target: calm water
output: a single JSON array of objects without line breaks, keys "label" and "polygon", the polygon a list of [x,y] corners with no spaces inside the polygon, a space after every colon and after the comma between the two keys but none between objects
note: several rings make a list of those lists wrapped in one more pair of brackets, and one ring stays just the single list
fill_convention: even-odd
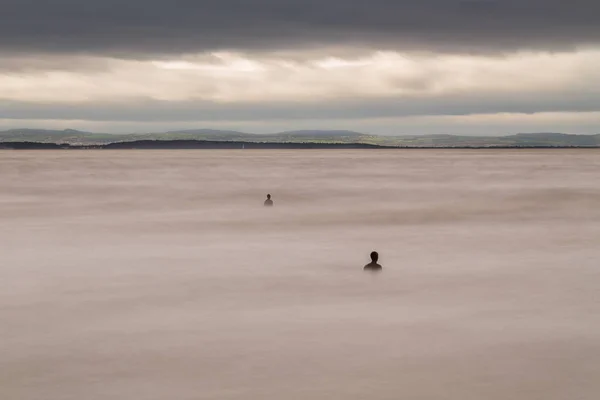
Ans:
[{"label": "calm water", "polygon": [[[511,151],[418,151],[126,151],[0,152],[0,398],[8,400],[164,400],[227,399],[286,400],[304,399],[597,400],[600,395],[600,154],[599,150]],[[376,276],[362,271],[371,250],[379,250],[384,272]],[[273,194],[274,209],[261,207],[266,193]]]}]

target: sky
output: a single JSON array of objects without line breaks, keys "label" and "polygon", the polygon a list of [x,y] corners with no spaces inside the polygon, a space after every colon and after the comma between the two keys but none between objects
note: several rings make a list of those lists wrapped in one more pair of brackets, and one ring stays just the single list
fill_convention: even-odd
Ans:
[{"label": "sky", "polygon": [[262,133],[301,129],[346,129],[384,135],[435,134],[497,135],[527,132],[600,133],[600,2],[596,0],[299,0],[0,0],[2,19],[0,26],[0,129],[20,128],[77,129],[99,132],[155,132],[178,129],[210,128]]}]

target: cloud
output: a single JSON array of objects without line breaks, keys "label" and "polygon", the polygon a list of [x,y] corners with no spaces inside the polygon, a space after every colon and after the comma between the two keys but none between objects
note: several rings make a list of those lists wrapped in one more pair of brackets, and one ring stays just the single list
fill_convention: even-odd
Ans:
[{"label": "cloud", "polygon": [[343,0],[40,0],[3,0],[0,30],[0,52],[17,52],[112,54],[121,57],[142,58],[150,56],[218,51],[267,51],[328,48],[355,49],[411,50],[460,53],[477,52],[489,53],[522,50],[563,50],[600,42],[600,26],[597,22],[600,6],[598,0],[393,0],[349,1]]},{"label": "cloud", "polygon": [[373,118],[418,115],[458,115],[492,113],[515,113],[600,111],[600,50],[571,53],[521,53],[500,57],[441,55],[418,56],[391,52],[377,52],[365,57],[344,59],[330,57],[299,62],[276,58],[225,53],[215,53],[210,56],[190,57],[167,61],[144,61],[100,58],[102,67],[90,70],[85,67],[95,61],[76,58],[71,64],[78,67],[72,69],[26,70],[9,70],[0,75],[0,118],[54,118],[100,120],[194,120],[203,119],[224,120],[356,118]]},{"label": "cloud", "polygon": [[96,102],[161,102],[212,102],[226,106],[239,103],[254,103],[285,102],[296,103],[335,100],[385,99],[417,101],[437,97],[474,98],[486,93],[490,98],[532,94],[541,97],[548,94],[559,95],[575,91],[581,94],[581,98],[600,92],[600,50],[574,53],[520,53],[502,57],[438,55],[418,56],[387,52],[377,52],[361,58],[345,59],[330,57],[299,62],[276,58],[255,57],[230,53],[214,53],[211,57],[189,58],[167,61],[138,61],[100,58],[87,60],[80,57],[62,62],[69,65],[68,70],[62,68],[7,70],[0,77],[0,98],[8,101],[65,103]]},{"label": "cloud", "polygon": [[[367,128],[376,120],[403,120],[414,118],[446,118],[440,127],[453,125],[467,127],[454,117],[491,121],[486,115],[509,115],[526,126],[533,116],[563,113],[576,116],[572,128],[598,126],[580,118],[600,111],[600,2],[593,0],[375,0],[369,1],[317,0],[2,0],[0,32],[0,117],[7,121],[89,121],[97,125],[136,126],[194,123],[204,121],[222,125],[309,127],[310,121],[330,121],[318,127],[364,123]],[[503,120],[493,120],[493,126],[507,126]]]},{"label": "cloud", "polygon": [[9,119],[80,119],[94,121],[235,121],[304,120],[337,119],[357,120],[369,118],[385,118],[411,116],[469,115],[475,114],[506,113],[532,114],[542,112],[586,112],[599,111],[600,96],[575,92],[540,97],[532,94],[528,96],[511,94],[491,96],[487,94],[452,96],[439,96],[431,99],[416,98],[343,99],[336,101],[304,102],[285,102],[237,103],[227,104],[203,101],[142,101],[78,103],[63,104],[51,103],[29,103],[9,101],[0,101],[0,118]]}]

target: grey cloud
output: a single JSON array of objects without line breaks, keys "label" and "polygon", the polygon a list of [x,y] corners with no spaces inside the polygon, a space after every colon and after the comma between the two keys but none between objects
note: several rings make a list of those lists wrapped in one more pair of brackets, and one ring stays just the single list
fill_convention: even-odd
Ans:
[{"label": "grey cloud", "polygon": [[208,102],[174,102],[141,100],[124,103],[101,103],[49,104],[0,101],[0,119],[50,119],[63,120],[168,122],[166,121],[259,121],[329,119],[354,120],[369,118],[385,118],[411,116],[437,116],[505,113],[580,112],[600,111],[600,93],[592,91],[584,93],[574,90],[570,93],[547,93],[543,96],[533,94],[504,94],[480,93],[476,95],[450,96],[442,96],[434,98],[407,98],[349,99],[336,101],[303,103],[299,102],[274,102],[223,104]]},{"label": "grey cloud", "polygon": [[9,54],[0,54],[0,73],[5,72],[13,72],[26,73],[42,71],[62,71],[66,70],[73,71],[84,71],[89,72],[106,71],[110,69],[110,59],[101,57],[94,57],[62,56],[50,54],[49,55],[31,54],[23,54],[19,55]]},{"label": "grey cloud", "polygon": [[328,46],[348,46],[460,52],[493,52],[520,49],[564,49],[579,45],[600,43],[600,24],[596,21],[600,11],[600,3],[596,0],[417,0],[410,1],[392,0],[349,1],[341,0],[1,0],[0,52],[75,52],[111,54],[126,57],[208,51],[223,49],[246,51],[279,50]]}]

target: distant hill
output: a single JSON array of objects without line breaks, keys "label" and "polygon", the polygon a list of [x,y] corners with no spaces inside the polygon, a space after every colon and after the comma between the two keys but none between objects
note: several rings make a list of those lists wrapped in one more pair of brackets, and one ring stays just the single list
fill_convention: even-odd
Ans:
[{"label": "distant hill", "polygon": [[143,141],[121,142],[102,145],[101,148],[106,149],[191,149],[330,149],[337,148],[350,149],[387,148],[387,147],[375,145],[354,143],[322,143],[306,142],[302,143],[298,142],[249,142],[227,141],[208,141],[186,140],[141,140]]},{"label": "distant hill", "polygon": [[75,150],[98,149],[114,150],[129,149],[381,149],[390,148],[385,146],[351,143],[315,143],[307,142],[303,143],[277,142],[249,142],[227,141],[171,140],[136,140],[138,141],[118,142],[95,145],[76,145],[34,142],[0,142],[0,149],[9,150]]},{"label": "distant hill", "polygon": [[69,129],[65,130],[20,129],[14,129],[0,132],[0,142],[21,142],[25,141],[42,143],[71,144],[95,144],[110,143],[114,141],[119,141],[126,140],[131,135],[124,135],[102,134],[81,131]]},{"label": "distant hill", "polygon": [[291,131],[269,134],[255,134],[233,131],[205,129],[172,131],[159,133],[113,134],[87,132],[69,129],[60,130],[14,129],[0,132],[0,142],[29,142],[80,145],[101,145],[113,143],[141,141],[175,141],[179,140],[198,141],[264,143],[302,143],[325,144],[359,144],[385,146],[420,147],[600,147],[600,134],[592,135],[577,135],[557,133],[523,133],[505,136],[468,136],[446,135],[380,136],[342,130],[307,130]]},{"label": "distant hill", "polygon": [[530,134],[519,134],[505,137],[510,140],[512,140],[520,146],[531,145],[553,145],[576,146],[600,146],[600,135],[571,135],[556,133],[532,133]]}]

